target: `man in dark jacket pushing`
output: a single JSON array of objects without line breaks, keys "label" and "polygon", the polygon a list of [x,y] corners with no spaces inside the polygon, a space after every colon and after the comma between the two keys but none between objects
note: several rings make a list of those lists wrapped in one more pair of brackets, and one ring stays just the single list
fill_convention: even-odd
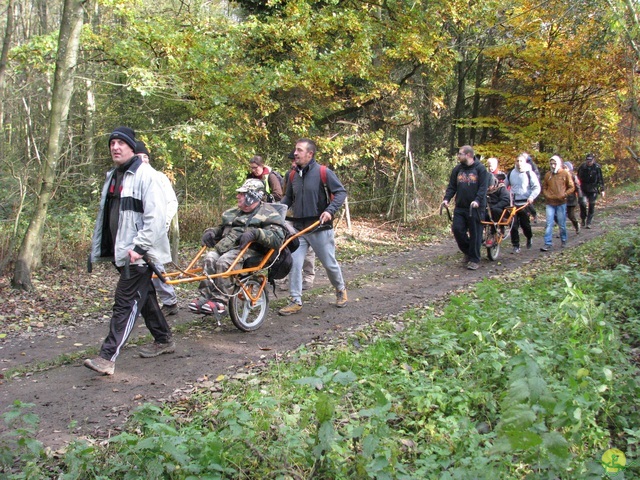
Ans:
[{"label": "man in dark jacket pushing", "polygon": [[[311,247],[327,272],[328,277],[336,291],[336,306],[340,308],[347,304],[347,292],[340,266],[335,258],[335,244],[333,222],[335,215],[344,202],[347,196],[346,190],[333,171],[319,165],[315,160],[316,146],[312,140],[302,138],[296,142],[294,153],[296,168],[291,180],[287,184],[285,194],[281,202],[293,210],[293,218],[289,219],[296,230],[301,231],[319,220],[320,224],[316,229],[300,237],[300,246],[293,254],[293,264],[289,275],[290,281],[290,303],[279,311],[279,315],[289,315],[299,312],[302,308],[302,268],[307,249]],[[326,184],[321,172],[324,168],[326,175]]]},{"label": "man in dark jacket pushing", "polygon": [[484,215],[489,177],[489,173],[480,161],[475,160],[474,151],[471,146],[466,145],[459,148],[458,157],[459,163],[452,171],[442,204],[447,207],[450,200],[455,196],[455,206],[453,218],[452,231],[460,250],[464,255],[463,262],[469,270],[475,270],[479,267],[482,238],[482,228],[481,219]]}]

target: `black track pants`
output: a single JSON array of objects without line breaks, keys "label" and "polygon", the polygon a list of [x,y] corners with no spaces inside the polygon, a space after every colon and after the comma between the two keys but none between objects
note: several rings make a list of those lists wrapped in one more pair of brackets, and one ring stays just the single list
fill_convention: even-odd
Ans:
[{"label": "black track pants", "polygon": [[146,325],[157,343],[168,343],[171,338],[171,330],[158,304],[156,293],[151,280],[152,272],[147,266],[131,265],[129,279],[125,278],[124,270],[120,269],[120,278],[116,287],[113,313],[110,322],[110,330],[101,347],[100,356],[105,359],[115,361],[133,329],[136,319],[140,313],[143,317]]}]

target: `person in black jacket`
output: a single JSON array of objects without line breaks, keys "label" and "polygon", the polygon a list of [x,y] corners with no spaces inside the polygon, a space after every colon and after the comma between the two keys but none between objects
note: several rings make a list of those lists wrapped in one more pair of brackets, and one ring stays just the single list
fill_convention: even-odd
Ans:
[{"label": "person in black jacket", "polygon": [[468,270],[475,270],[479,267],[482,238],[482,227],[481,220],[486,204],[486,197],[489,178],[489,173],[479,160],[475,159],[473,147],[467,145],[460,148],[458,154],[459,163],[452,171],[442,204],[447,207],[450,200],[456,196],[452,230],[460,251],[465,255],[463,260]]},{"label": "person in black jacket", "polygon": [[302,308],[302,268],[305,256],[309,247],[313,248],[336,292],[336,306],[340,308],[347,304],[347,292],[341,269],[335,257],[335,244],[333,222],[335,215],[346,199],[348,193],[333,171],[326,169],[326,185],[320,170],[325,169],[315,161],[316,145],[312,140],[304,138],[296,142],[294,157],[296,168],[292,181],[287,182],[285,193],[281,202],[291,208],[293,216],[290,220],[296,230],[301,231],[319,220],[321,224],[316,229],[299,237],[300,245],[293,254],[293,264],[289,275],[290,287],[290,297],[288,305],[278,311],[280,315],[289,315],[299,312]]},{"label": "person in black jacket", "polygon": [[583,226],[587,228],[591,228],[591,224],[593,220],[598,192],[604,199],[605,194],[604,189],[604,182],[601,167],[595,160],[594,154],[590,153],[585,156],[585,162],[578,168],[577,175],[580,182],[583,194],[586,199],[587,206],[584,202],[580,202],[580,214]]}]

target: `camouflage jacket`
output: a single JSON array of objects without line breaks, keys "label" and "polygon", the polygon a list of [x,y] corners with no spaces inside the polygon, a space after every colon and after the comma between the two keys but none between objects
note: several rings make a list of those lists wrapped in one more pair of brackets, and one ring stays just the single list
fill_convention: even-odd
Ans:
[{"label": "camouflage jacket", "polygon": [[238,247],[238,242],[242,234],[249,229],[254,229],[257,237],[251,248],[264,254],[270,249],[278,249],[284,243],[286,227],[284,220],[278,211],[271,204],[263,203],[252,212],[246,213],[236,207],[227,210],[222,214],[222,224],[207,230],[212,231],[218,240],[214,248],[218,253],[223,254]]}]

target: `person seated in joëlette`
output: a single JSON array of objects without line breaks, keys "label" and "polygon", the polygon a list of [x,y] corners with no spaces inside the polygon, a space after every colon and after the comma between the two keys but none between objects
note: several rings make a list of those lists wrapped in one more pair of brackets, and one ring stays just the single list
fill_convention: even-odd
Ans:
[{"label": "person seated in jo\u00eblette", "polygon": [[[511,204],[510,194],[504,183],[499,181],[495,176],[491,175],[489,179],[489,183],[487,191],[487,210],[485,220],[497,223],[501,218],[505,208],[509,207]],[[491,246],[494,240],[491,236],[486,241],[486,246]],[[496,229],[494,225],[491,225],[491,234],[496,234]],[[504,236],[504,226],[499,227]]]}]

